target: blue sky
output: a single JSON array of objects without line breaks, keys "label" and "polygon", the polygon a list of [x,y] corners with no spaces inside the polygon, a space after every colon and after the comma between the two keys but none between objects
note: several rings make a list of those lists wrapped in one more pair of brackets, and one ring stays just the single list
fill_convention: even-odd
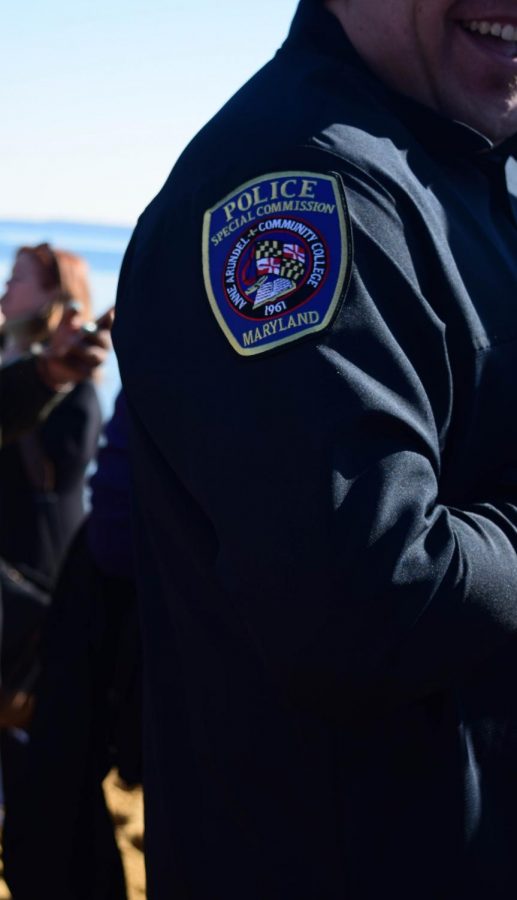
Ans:
[{"label": "blue sky", "polygon": [[167,0],[22,0],[3,9],[0,72],[2,83],[2,139],[0,143],[0,219],[54,219],[133,224],[139,212],[157,192],[186,142],[241,84],[273,54],[285,36],[297,4],[295,0]]}]

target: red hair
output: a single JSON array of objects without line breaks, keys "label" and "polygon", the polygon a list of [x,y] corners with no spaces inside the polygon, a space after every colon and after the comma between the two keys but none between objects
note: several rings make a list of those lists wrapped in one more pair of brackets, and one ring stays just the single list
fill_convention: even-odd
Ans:
[{"label": "red hair", "polygon": [[25,245],[18,250],[16,256],[26,255],[31,259],[37,270],[40,286],[46,291],[55,291],[52,304],[52,310],[70,300],[78,301],[82,307],[82,313],[85,321],[92,318],[92,310],[91,297],[88,279],[88,268],[85,259],[68,251],[53,249],[47,242],[33,247]]},{"label": "red hair", "polygon": [[36,272],[39,285],[48,295],[48,303],[34,315],[17,322],[6,323],[5,330],[11,333],[19,349],[26,349],[36,342],[45,343],[58,326],[62,318],[67,302],[73,300],[80,304],[80,315],[83,322],[91,320],[93,316],[87,265],[83,258],[67,251],[54,249],[46,243],[35,246],[24,246],[18,249],[15,258],[28,257]]}]

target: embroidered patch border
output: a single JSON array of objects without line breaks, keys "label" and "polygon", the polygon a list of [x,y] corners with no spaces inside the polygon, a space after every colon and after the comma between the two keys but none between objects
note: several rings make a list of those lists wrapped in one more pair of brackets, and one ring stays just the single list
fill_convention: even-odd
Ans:
[{"label": "embroidered patch border", "polygon": [[204,214],[202,246],[204,281],[210,305],[217,321],[234,350],[244,356],[260,354],[327,328],[333,319],[343,298],[351,263],[350,230],[346,203],[337,176],[303,171],[285,171],[262,175],[241,185]]}]

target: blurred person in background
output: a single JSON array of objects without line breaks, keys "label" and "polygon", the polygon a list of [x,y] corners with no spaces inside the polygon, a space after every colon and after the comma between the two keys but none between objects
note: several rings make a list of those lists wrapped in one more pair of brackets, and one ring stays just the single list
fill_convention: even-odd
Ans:
[{"label": "blurred person in background", "polygon": [[[45,347],[38,352],[30,352],[0,366],[0,446],[8,445],[45,420],[52,410],[65,399],[76,384],[92,377],[93,373],[105,362],[111,347],[110,333],[114,310],[110,310],[92,327],[85,331],[83,318],[78,311],[78,304],[69,304]],[[39,669],[37,646],[41,627],[50,598],[48,594],[0,557],[0,634],[2,643],[1,666],[3,683],[0,687],[0,728],[19,726],[27,721],[32,709],[31,687]],[[0,327],[6,322],[0,306]]]},{"label": "blurred person in background", "polygon": [[141,781],[141,678],[140,643],[134,582],[127,410],[121,393],[105,430],[105,440],[97,455],[97,468],[92,481],[91,512],[71,544],[59,574],[41,652],[42,674],[37,686],[35,711],[24,752],[13,759],[13,743],[3,742],[5,774],[6,814],[3,841],[5,878],[15,900],[32,900],[40,895],[41,885],[51,886],[52,900],[126,900],[127,894],[122,862],[101,784],[113,766],[129,786]]},{"label": "blurred person in background", "polygon": [[[48,397],[44,415],[12,434],[10,426],[0,453],[0,573],[2,584],[2,634],[0,707],[1,745],[4,790],[6,799],[12,792],[22,766],[26,727],[32,708],[32,691],[40,671],[38,643],[50,600],[50,592],[66,550],[84,515],[84,480],[87,467],[94,456],[101,427],[101,411],[88,360],[90,340],[81,327],[92,318],[87,269],[84,260],[74,254],[43,245],[19,248],[10,279],[0,303],[2,316],[2,420],[13,404],[12,391],[20,407],[27,405],[26,383]],[[68,344],[67,331],[75,364],[85,372],[76,374],[65,367],[60,374],[59,356],[52,351],[62,331],[65,351]]]},{"label": "blurred person in background", "polygon": [[[85,472],[95,453],[101,426],[101,411],[92,378],[87,378],[70,390],[67,395],[40,424],[0,451],[0,555],[46,588],[52,584],[65,551],[84,515],[83,493]],[[7,363],[39,347],[45,347],[61,321],[67,305],[73,300],[83,323],[91,319],[92,311],[86,262],[77,255],[42,244],[34,247],[23,247],[18,250],[6,291],[0,302],[4,318],[2,333],[4,349],[3,362]]]},{"label": "blurred person in background", "polygon": [[[69,304],[58,327],[52,335],[46,347],[38,353],[31,352],[6,364],[0,355],[0,447],[15,440],[22,434],[44,420],[53,408],[64,399],[75,384],[91,377],[96,370],[105,363],[111,347],[110,333],[114,316],[113,308],[107,311],[86,334],[76,304]],[[5,318],[0,305],[0,337]]]}]

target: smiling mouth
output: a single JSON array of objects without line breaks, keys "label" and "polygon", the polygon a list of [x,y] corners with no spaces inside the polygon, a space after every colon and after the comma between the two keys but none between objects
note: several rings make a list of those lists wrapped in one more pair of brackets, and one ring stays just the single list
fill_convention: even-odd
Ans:
[{"label": "smiling mouth", "polygon": [[491,49],[500,55],[510,59],[517,57],[517,27],[512,24],[493,20],[464,20],[459,23],[464,31],[474,38],[481,46],[484,45],[487,49]]}]

